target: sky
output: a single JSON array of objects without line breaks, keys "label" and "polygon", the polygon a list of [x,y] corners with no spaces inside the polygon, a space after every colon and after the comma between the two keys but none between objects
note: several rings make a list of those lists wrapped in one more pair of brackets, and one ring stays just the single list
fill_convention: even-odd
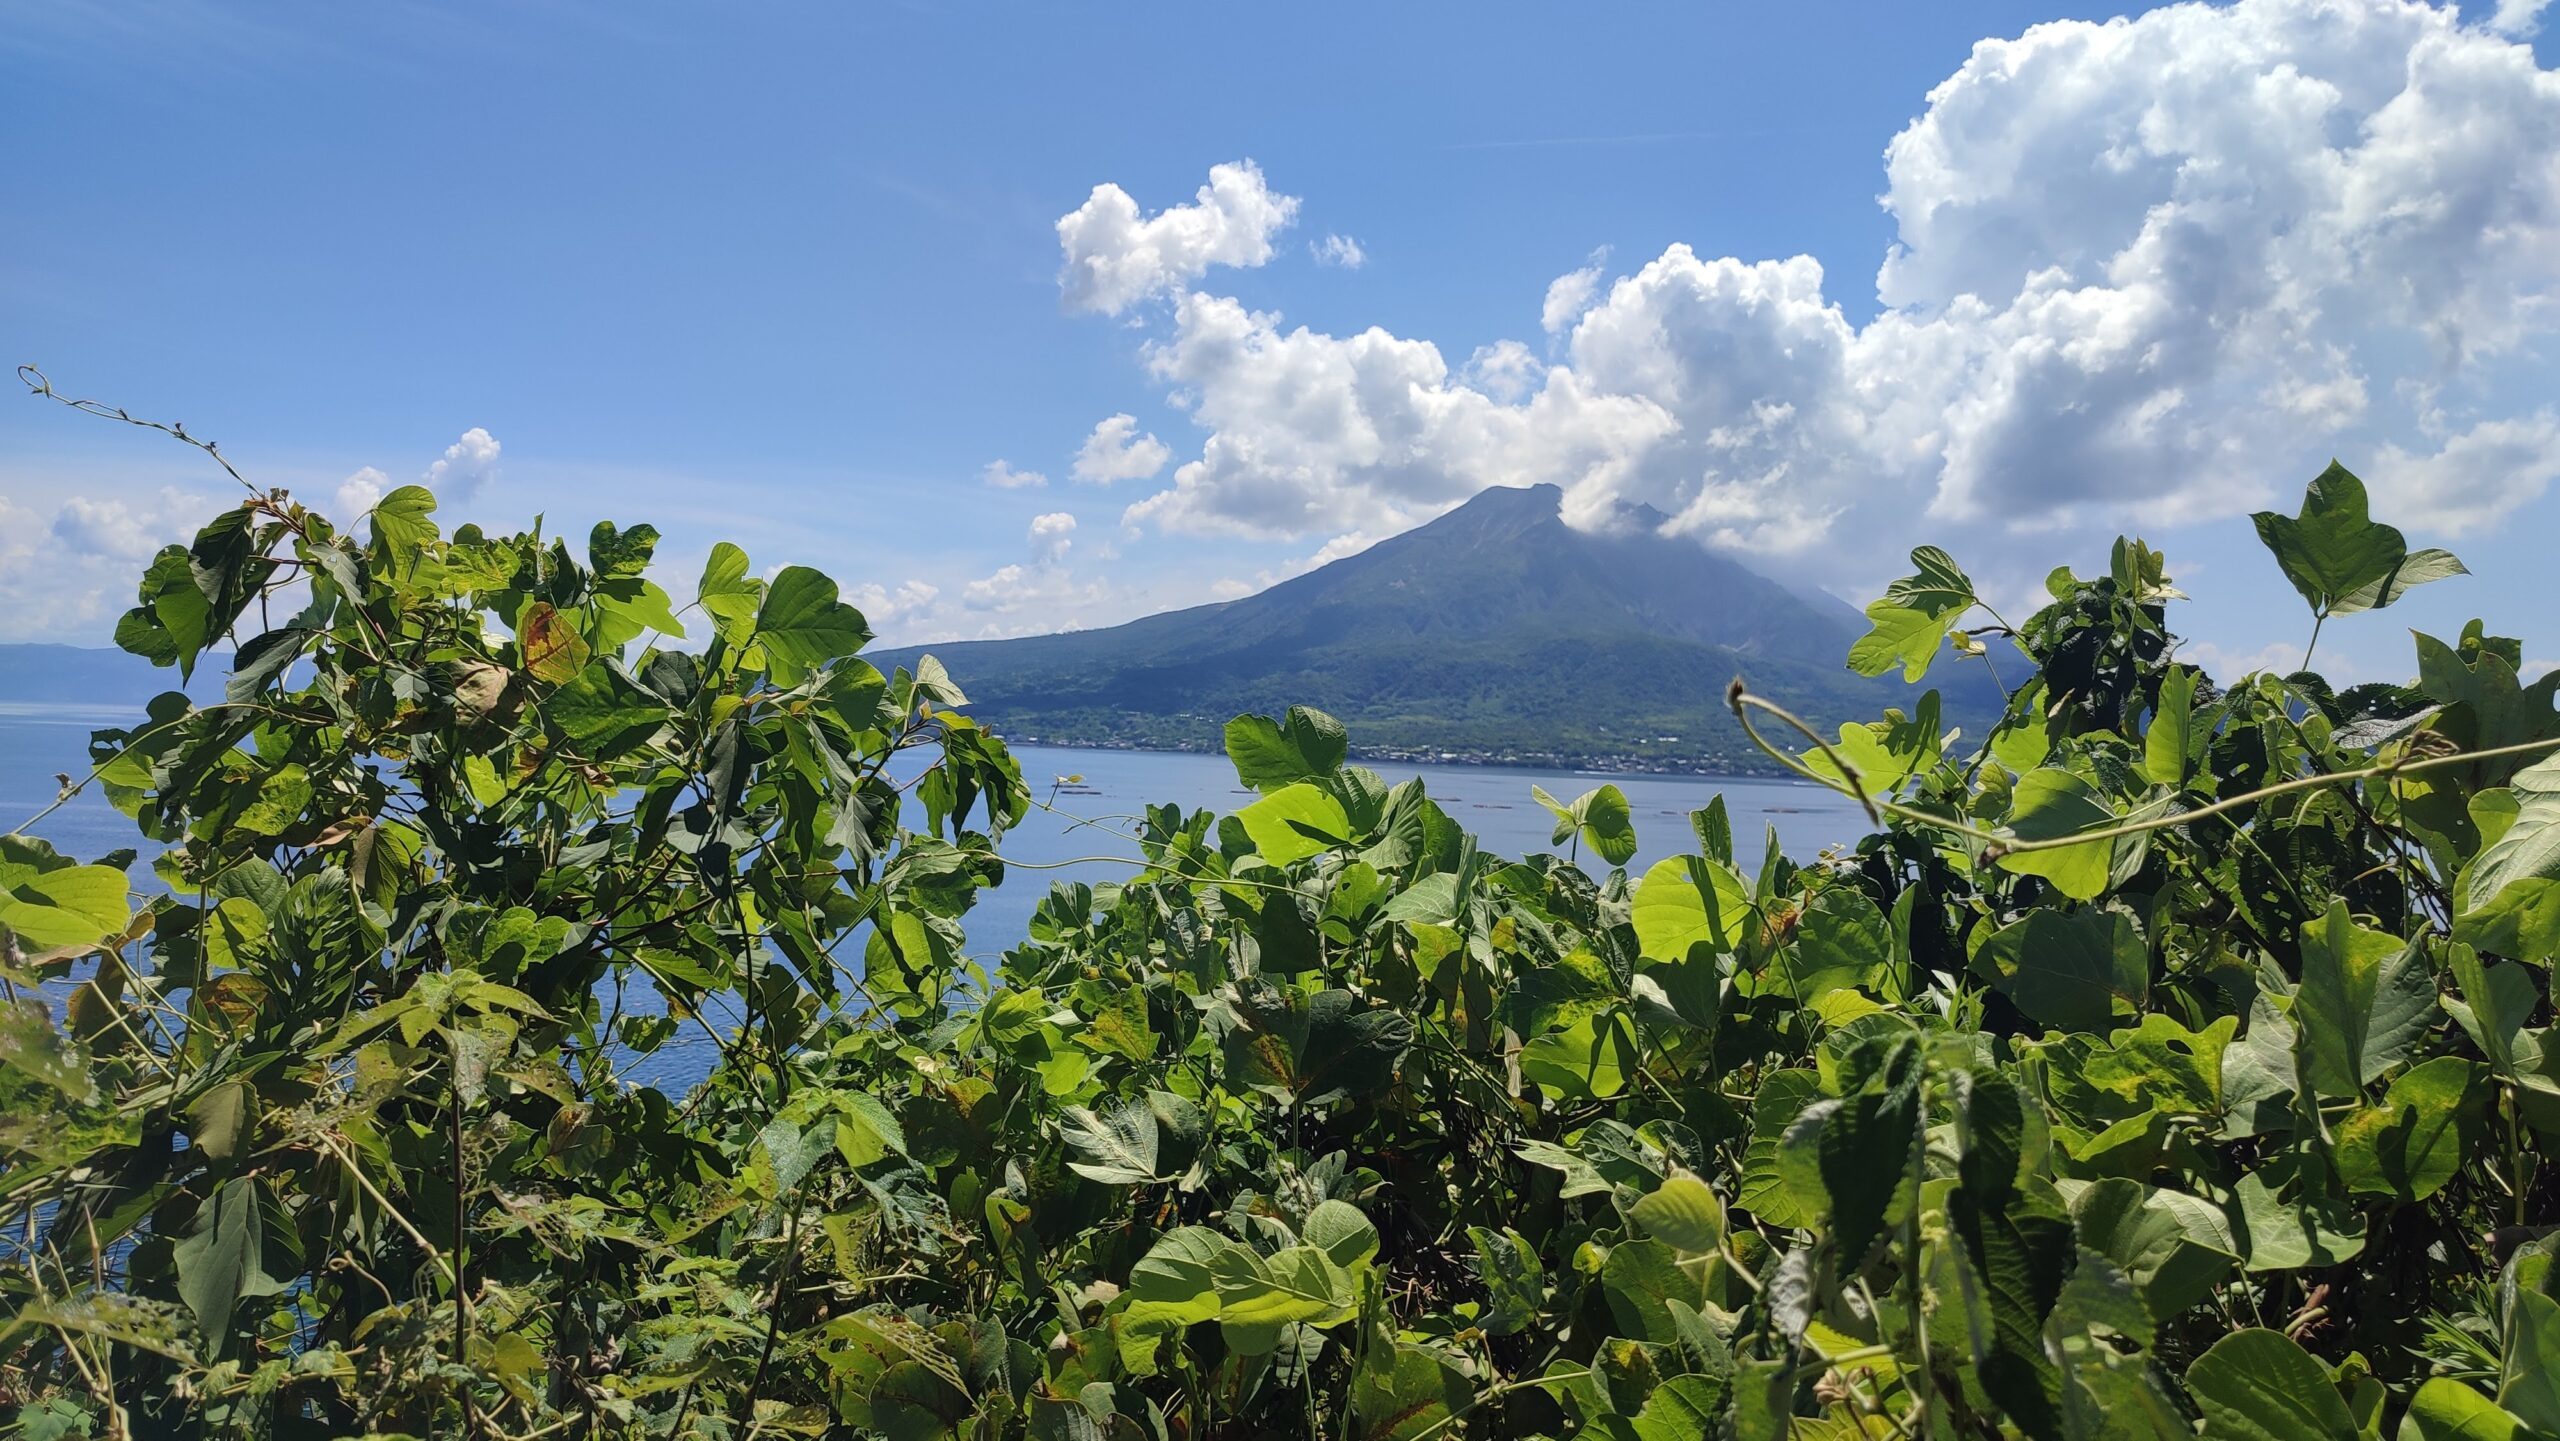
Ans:
[{"label": "sky", "polygon": [[[349,519],[394,485],[433,484],[447,522],[658,525],[661,580],[683,599],[714,540],[834,574],[887,641],[931,641],[1092,626],[1250,592],[1441,514],[1486,486],[1558,483],[1577,525],[1612,526],[1633,502],[1770,573],[1862,602],[1923,542],[1951,550],[2015,619],[2056,564],[2100,571],[2119,531],[2167,551],[2189,655],[2220,671],[2297,662],[2311,622],[2249,526],[2337,457],[2369,482],[2378,515],[2475,572],[2323,632],[2319,659],[2347,679],[2406,678],[2411,626],[2450,636],[2473,614],[2560,664],[2547,574],[2560,508],[2560,47],[2537,1],[2253,0],[2132,12],[2005,4],[1194,6],[142,3],[16,7],[0,18],[1,337],[59,387],[214,437],[248,476]],[[146,557],[231,501],[228,481],[185,447],[24,396],[0,396],[0,639],[105,644]]]}]

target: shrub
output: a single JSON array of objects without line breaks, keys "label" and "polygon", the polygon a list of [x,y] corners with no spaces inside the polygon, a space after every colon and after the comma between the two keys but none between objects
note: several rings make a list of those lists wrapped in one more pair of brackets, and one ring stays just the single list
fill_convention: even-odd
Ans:
[{"label": "shrub", "polygon": [[[2336,689],[2312,672],[2217,683],[2175,657],[2162,558],[2134,541],[2012,631],[1937,550],[1872,608],[1858,669],[2027,659],[2003,722],[1978,741],[1941,731],[1932,705],[1817,737],[1736,683],[1732,705],[1775,752],[1868,803],[1878,824],[1854,850],[1799,860],[1740,841],[1720,801],[1694,815],[1697,849],[1643,872],[1487,855],[1424,791],[1348,763],[1342,728],[1311,710],[1234,721],[1227,750],[1256,799],[1229,817],[1158,806],[1129,824],[1125,880],[1056,887],[1005,950],[964,945],[963,922],[1033,798],[938,666],[885,677],[858,657],[869,631],[825,576],[793,566],[762,582],[724,545],[681,611],[648,576],[654,531],[443,535],[414,487],[385,497],[360,538],[280,495],[257,495],[154,561],[118,641],[184,673],[236,636],[224,700],[162,696],[143,723],[97,736],[95,783],[137,824],[167,890],[135,908],[119,856],[81,865],[18,833],[0,839],[10,1007],[0,1028],[7,1226],[0,1381],[20,1434],[1191,1436],[2028,1437],[2560,1436],[2560,1301],[2543,1146],[2560,1127],[2560,1045],[2545,1044],[2560,908],[2560,677],[2520,685],[2515,641],[2418,637],[2417,683]],[[2460,568],[2367,519],[2356,479],[2335,467],[2262,533],[2323,624]],[[1634,852],[1625,799],[1606,787],[1556,809],[1557,842],[1615,868]],[[681,1096],[631,1078],[681,1028],[712,1037],[721,1062]]]}]

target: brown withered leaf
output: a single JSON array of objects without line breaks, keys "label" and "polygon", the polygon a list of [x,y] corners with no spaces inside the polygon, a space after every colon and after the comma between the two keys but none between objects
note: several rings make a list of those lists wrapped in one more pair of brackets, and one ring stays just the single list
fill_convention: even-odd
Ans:
[{"label": "brown withered leaf", "polygon": [[564,683],[584,668],[591,654],[587,643],[577,634],[572,624],[547,602],[535,602],[526,608],[519,626],[519,640],[525,670],[538,679],[554,685]]}]

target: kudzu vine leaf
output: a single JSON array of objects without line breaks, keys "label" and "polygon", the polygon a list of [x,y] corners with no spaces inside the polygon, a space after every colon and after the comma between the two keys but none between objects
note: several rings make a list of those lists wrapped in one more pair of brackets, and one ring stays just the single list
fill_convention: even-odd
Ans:
[{"label": "kudzu vine leaf", "polygon": [[1799,759],[1815,774],[1835,779],[1869,797],[1885,797],[1895,792],[1936,754],[1934,734],[1921,744],[1917,727],[1900,727],[1881,722],[1842,722],[1828,751],[1818,747],[1804,751]]},{"label": "kudzu vine leaf", "polygon": [[861,611],[840,600],[836,582],[819,572],[803,566],[787,566],[770,582],[755,620],[756,643],[766,657],[768,674],[778,686],[797,686],[812,671],[832,661],[855,655],[873,636]]},{"label": "kudzu vine leaf", "polygon": [[2422,1382],[2411,1399],[2399,1429],[2398,1441],[2517,1441],[2521,1425],[2515,1417],[2468,1385],[2446,1377],[2432,1377]]},{"label": "kudzu vine leaf", "polygon": [[945,707],[955,707],[967,704],[966,696],[950,675],[945,664],[936,657],[930,654],[920,657],[909,682],[913,701],[929,701]]},{"label": "kudzu vine leaf", "polygon": [[2340,1200],[2325,1197],[2293,1201],[2282,1200],[2263,1169],[2243,1176],[2233,1187],[2246,1269],[2252,1272],[2293,1270],[2338,1265],[2361,1253],[2366,1243],[2367,1222],[2362,1214]]},{"label": "kudzu vine leaf", "polygon": [[2472,1039],[2498,1074],[2514,1079],[2519,1068],[2520,1046],[2526,1024],[2540,1002],[2540,992],[2528,967],[2509,960],[2484,967],[2472,946],[2457,941],[2450,949],[2450,968],[2460,995],[2440,996],[2440,1004]]},{"label": "kudzu vine leaf", "polygon": [[591,661],[540,703],[542,712],[567,745],[581,755],[598,761],[620,758],[646,745],[671,715],[667,707],[630,677],[618,660]]},{"label": "kudzu vine leaf", "polygon": [[191,1104],[185,1113],[190,1145],[220,1163],[238,1159],[244,1145],[255,1133],[257,1100],[248,1084],[233,1080],[208,1090]]},{"label": "kudzu vine leaf", "polygon": [[1130,987],[1115,991],[1090,1017],[1086,1026],[1075,1035],[1080,1044],[1097,1051],[1135,1061],[1144,1061],[1155,1053],[1155,1036],[1150,1022],[1147,992],[1144,988]]},{"label": "kudzu vine leaf", "polygon": [[1218,1320],[1230,1343],[1246,1354],[1267,1354],[1279,1344],[1281,1328],[1298,1323],[1328,1328],[1350,1318],[1358,1302],[1355,1279],[1320,1249],[1311,1245],[1288,1246],[1266,1258],[1239,1243],[1228,1242],[1211,1259],[1208,1266],[1219,1297]]},{"label": "kudzu vine leaf", "polygon": [[269,682],[286,673],[321,633],[316,628],[304,626],[284,626],[261,634],[243,643],[234,655],[232,671],[225,688],[225,700],[236,704],[252,701]]},{"label": "kudzu vine leaf", "polygon": [[[1511,1335],[1528,1328],[1542,1311],[1545,1301],[1543,1266],[1536,1250],[1520,1233],[1507,1227],[1499,1231],[1472,1225],[1468,1233],[1475,1252],[1475,1271],[1488,1296],[1488,1305],[1478,1322],[1488,1335]],[[1605,1183],[1595,1189],[1607,1190]]]},{"label": "kudzu vine leaf", "polygon": [[1155,1373],[1154,1353],[1160,1338],[1217,1316],[1220,1302],[1211,1263],[1230,1242],[1219,1233],[1205,1226],[1185,1226],[1166,1233],[1131,1270],[1124,1294],[1126,1303],[1120,1315],[1119,1348],[1123,1366],[1140,1376]]},{"label": "kudzu vine leaf", "polygon": [[1365,1008],[1353,993],[1338,988],[1310,994],[1260,983],[1238,989],[1230,1002],[1237,1024],[1223,1035],[1223,1050],[1237,1081],[1304,1105],[1318,1105],[1349,1095],[1370,1095],[1384,1089],[1414,1035],[1409,1017],[1387,1008]]},{"label": "kudzu vine leaf", "polygon": [[734,644],[746,636],[763,598],[763,582],[748,578],[749,559],[743,550],[725,540],[714,545],[708,557],[698,590],[699,604],[712,616],[721,635]]},{"label": "kudzu vine leaf", "polygon": [[1810,1204],[1791,1189],[1779,1155],[1786,1133],[1808,1106],[1821,1099],[1820,1077],[1811,1070],[1789,1069],[1764,1075],[1752,1108],[1752,1136],[1744,1161],[1736,1202],[1763,1223],[1784,1229],[1809,1225],[1820,1216],[1820,1207]]},{"label": "kudzu vine leaf", "polygon": [[1892,957],[1892,939],[1885,915],[1862,892],[1844,887],[1823,890],[1801,912],[1793,957],[1776,963],[1794,996],[1809,1003],[1843,988],[1881,988]]},{"label": "kudzu vine leaf", "polygon": [[2116,911],[2038,909],[1987,938],[1973,960],[1973,970],[2041,1025],[2060,1031],[2104,1032],[2112,1027],[2120,1004],[2138,1013],[2148,995],[2150,961],[2133,918]]},{"label": "kudzu vine leaf", "polygon": [[2192,774],[2208,737],[2197,730],[2193,710],[2193,698],[2199,671],[2181,666],[2171,669],[2161,680],[2154,716],[2144,736],[2144,774],[2153,784],[2183,788]]},{"label": "kudzu vine leaf", "polygon": [[[50,1092],[41,1098],[45,1107],[62,1100],[77,1104],[89,1102],[94,1092],[87,1061],[79,1047],[55,1026],[52,1013],[43,1002],[28,996],[0,1003],[0,1068]],[[24,1097],[15,1087],[9,1087],[5,1093]]]},{"label": "kudzu vine leaf", "polygon": [[1694,946],[1703,944],[1714,953],[1737,951],[1746,928],[1756,914],[1750,891],[1732,867],[1691,855],[1667,859],[1649,868],[1635,890],[1631,913],[1642,956],[1664,962],[1685,962]]},{"label": "kudzu vine leaf", "polygon": [[2409,554],[2399,530],[2370,520],[2366,491],[2362,481],[2335,461],[2307,487],[2298,517],[2262,511],[2252,516],[2261,540],[2275,556],[2280,568],[2318,615],[2342,614],[2371,588],[2373,598],[2366,604],[2387,603],[2386,592]]},{"label": "kudzu vine leaf", "polygon": [[2560,1301],[2538,1290],[2518,1289],[2509,1302],[2498,1403],[2528,1427],[2544,1436],[2560,1435]]},{"label": "kudzu vine leaf", "polygon": [[869,1397],[873,1423],[892,1441],[945,1441],[956,1436],[976,1410],[966,1391],[917,1361],[901,1361],[885,1369],[874,1384]]},{"label": "kudzu vine leaf", "polygon": [[1166,1091],[1150,1090],[1142,1097],[1125,1102],[1100,1115],[1080,1105],[1067,1108],[1061,1122],[1061,1135],[1078,1158],[1068,1164],[1080,1175],[1109,1185],[1129,1185],[1175,1179],[1171,1172],[1187,1167],[1205,1129],[1206,1116],[1196,1102]]},{"label": "kudzu vine leaf", "polygon": [[97,945],[106,938],[123,934],[130,919],[127,876],[113,867],[93,865],[63,865],[41,870],[0,848],[0,926],[17,937],[21,946],[30,951]]},{"label": "kudzu vine leaf", "polygon": [[1914,684],[1927,673],[1939,649],[1961,616],[1955,611],[1936,615],[1879,600],[1863,608],[1871,630],[1852,644],[1848,659],[1849,668],[1863,676],[1878,676],[1899,665],[1905,682]]},{"label": "kudzu vine leaf", "polygon": [[2186,1386],[2204,1417],[2203,1436],[2215,1441],[2356,1441],[2360,1430],[2325,1366],[2281,1332],[2251,1327],[2228,1334],[2196,1359],[2185,1372]]},{"label": "kudzu vine leaf", "polygon": [[121,617],[113,636],[121,649],[148,659],[156,666],[177,665],[184,679],[191,679],[192,668],[207,639],[211,621],[210,606],[194,582],[187,549],[172,544],[158,552],[140,583],[139,604]]},{"label": "kudzu vine leaf", "polygon": [[[2039,767],[2017,781],[2007,823],[2009,831],[2020,840],[2041,842],[2057,840],[2110,827],[2119,819],[2088,780],[2057,767]],[[2107,886],[2114,849],[2109,839],[2031,851],[2003,851],[1998,865],[2011,872],[2044,877],[2069,899],[2092,900]]]},{"label": "kudzu vine leaf", "polygon": [[1657,1238],[1622,1242],[1610,1247],[1599,1276],[1610,1311],[1622,1335],[1653,1344],[1674,1344],[1679,1337],[1666,1303],[1676,1299],[1694,1308],[1702,1303],[1702,1289],[1697,1275],[1682,1266],[1677,1250]]},{"label": "kudzu vine leaf", "polygon": [[1521,1050],[1520,1065],[1522,1077],[1559,1096],[1578,1099],[1606,1099],[1622,1093],[1639,1064],[1638,1036],[1624,1011],[1613,1009],[1580,1016],[1562,1029],[1532,1038]]},{"label": "kudzu vine leaf", "polygon": [[1427,877],[1398,893],[1380,911],[1381,919],[1400,923],[1446,926],[1457,920],[1459,903],[1457,875],[1442,873]]},{"label": "kudzu vine leaf", "polygon": [[1551,1142],[1532,1138],[1519,1141],[1514,1152],[1530,1163],[1558,1171],[1563,1177],[1559,1195],[1563,1200],[1589,1194],[1610,1192],[1612,1185],[1587,1158],[1574,1149]]},{"label": "kudzu vine leaf", "polygon": [[2512,880],[2502,886],[2493,901],[2460,912],[2453,933],[2458,942],[2497,954],[2545,965],[2560,957],[2560,879],[2525,878]]},{"label": "kudzu vine leaf", "polygon": [[438,506],[434,494],[422,486],[404,485],[383,496],[368,513],[372,530],[372,549],[388,566],[395,579],[405,581],[415,575],[422,550],[437,539],[438,531],[431,518]]},{"label": "kudzu vine leaf", "polygon": [[2336,1124],[2336,1161],[2341,1178],[2352,1191],[2387,1194],[2405,1204],[2422,1200],[2442,1189],[2458,1173],[2462,1159],[2462,1124],[2477,1067],[2459,1056],[2441,1056],[2415,1066],[2395,1077],[2381,1106],[2365,1105]]},{"label": "kudzu vine leaf", "polygon": [[1264,860],[1281,867],[1348,844],[1349,819],[1338,799],[1313,784],[1301,782],[1281,786],[1237,812],[1236,817]]},{"label": "kudzu vine leaf", "polygon": [[1577,799],[1574,806],[1583,840],[1595,853],[1612,866],[1623,865],[1635,855],[1637,844],[1630,806],[1623,792],[1613,784],[1606,784]]},{"label": "kudzu vine leaf", "polygon": [[1634,1204],[1628,1215],[1650,1235],[1689,1255],[1718,1252],[1724,1236],[1724,1213],[1721,1201],[1705,1183],[1685,1171],[1669,1177],[1660,1187]]},{"label": "kudzu vine leaf", "polygon": [[2114,1031],[2104,1050],[2091,1049],[2083,1063],[2080,1077],[2091,1086],[2133,1103],[2167,1112],[2211,1116],[2222,1111],[2221,1082],[2224,1056],[2239,1019],[2226,1015],[2207,1025],[2202,1032],[2188,1030],[2172,1017],[2155,1012],[2143,1015],[2138,1026]]},{"label": "kudzu vine leaf", "polygon": [[2290,1125],[2290,1105],[2299,1088],[2299,1069],[2295,1054],[2299,1040],[2295,1026],[2263,992],[2253,1002],[2245,1033],[2225,1046],[2221,1060],[2221,1097],[2226,1116],[2224,1135],[2232,1138],[2260,1134]]},{"label": "kudzu vine leaf", "polygon": [[2385,608],[2397,601],[2415,586],[2469,573],[2463,563],[2450,552],[2433,547],[2409,553],[2389,574],[2357,588],[2343,597],[2331,614],[2345,614]]},{"label": "kudzu vine leaf", "polygon": [[1900,663],[1905,682],[1916,682],[1925,674],[1947,636],[1976,601],[1972,582],[1944,550],[1925,546],[1910,552],[1916,573],[1889,584],[1884,596],[1864,609],[1872,630],[1851,645],[1849,668],[1864,676],[1878,676]]},{"label": "kudzu vine leaf", "polygon": [[1077,1158],[1068,1164],[1075,1173],[1107,1185],[1139,1185],[1156,1180],[1157,1124],[1144,1102],[1132,1101],[1100,1115],[1082,1106],[1068,1107],[1060,1123],[1060,1135]]},{"label": "kudzu vine leaf", "polygon": [[1327,1199],[1316,1206],[1309,1214],[1301,1233],[1303,1242],[1321,1250],[1337,1265],[1348,1271],[1356,1271],[1376,1257],[1380,1245],[1377,1229],[1358,1208],[1338,1199]]},{"label": "kudzu vine leaf", "polygon": [[2333,899],[2325,916],[2303,927],[2303,978],[2296,996],[2297,1057],[2304,1082],[2324,1097],[2343,1098],[2360,1096],[2363,1086],[2406,1059],[2436,1011],[2434,984],[2421,949],[2400,939],[2355,925],[2343,899]]},{"label": "kudzu vine leaf", "polygon": [[522,667],[537,679],[552,685],[564,684],[589,663],[591,648],[569,620],[547,602],[531,601],[517,621]]},{"label": "kudzu vine leaf", "polygon": [[1324,712],[1301,706],[1292,706],[1280,722],[1264,715],[1239,715],[1225,726],[1225,748],[1242,784],[1267,794],[1295,783],[1322,780],[1340,769],[1347,753],[1347,735],[1340,722]]},{"label": "kudzu vine leaf", "polygon": [[1464,1374],[1430,1349],[1409,1343],[1395,1343],[1384,1365],[1363,1366],[1352,1379],[1350,1403],[1359,1441],[1419,1441],[1450,1434],[1451,1419],[1464,1413],[1474,1401],[1474,1388]]},{"label": "kudzu vine leaf", "polygon": [[242,1298],[277,1292],[279,1285],[267,1277],[261,1267],[263,1222],[260,1212],[259,1182],[247,1175],[218,1183],[187,1234],[177,1240],[174,1252],[178,1293],[194,1316],[213,1353],[219,1356],[231,1338],[230,1315]]},{"label": "kudzu vine leaf", "polygon": [[1556,822],[1548,844],[1559,846],[1565,844],[1574,834],[1580,822],[1574,808],[1559,800],[1541,785],[1531,784],[1531,797],[1553,816]]},{"label": "kudzu vine leaf", "polygon": [[852,1092],[837,1096],[836,1148],[850,1166],[861,1168],[892,1154],[906,1155],[907,1144],[903,1126],[883,1102],[868,1093]]},{"label": "kudzu vine leaf", "polygon": [[1718,1434],[1727,1404],[1729,1388],[1726,1379],[1699,1375],[1673,1376],[1656,1386],[1631,1424],[1636,1441],[1690,1441]]},{"label": "kudzu vine leaf", "polygon": [[2220,1209],[2198,1197],[2121,1178],[2105,1178],[2087,1187],[2072,1203],[2074,1225],[2081,1243],[2122,1269],[2136,1287],[2154,1319],[2165,1323],[2204,1299],[2237,1266],[2240,1247]]},{"label": "kudzu vine leaf", "polygon": [[2495,840],[2485,846],[2463,877],[2462,896],[2465,914],[2475,914],[2497,902],[2508,888],[2521,882],[2560,880],[2560,754],[2518,771],[2508,782],[2517,802],[2515,817]]}]

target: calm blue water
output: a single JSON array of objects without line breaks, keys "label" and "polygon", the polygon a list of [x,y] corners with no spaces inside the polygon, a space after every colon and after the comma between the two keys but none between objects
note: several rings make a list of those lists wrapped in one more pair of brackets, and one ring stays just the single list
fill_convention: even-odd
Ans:
[{"label": "calm blue water", "polygon": [[[1629,799],[1640,844],[1634,870],[1694,846],[1688,814],[1723,792],[1740,852],[1756,856],[1765,826],[1774,826],[1787,853],[1806,859],[1826,845],[1852,842],[1867,830],[1856,803],[1817,786],[1791,781],[1592,774],[1510,768],[1381,764],[1374,767],[1391,783],[1419,776],[1431,796],[1491,852],[1512,857],[1550,849],[1551,817],[1530,795],[1535,784],[1566,800],[1604,783],[1616,783]],[[1136,859],[1139,849],[1117,833],[1149,802],[1229,812],[1252,800],[1224,756],[1023,746],[1014,749],[1035,797],[1047,798],[1052,778],[1076,775],[1098,795],[1059,796],[1054,803],[1065,816],[1036,810],[1003,841],[1002,852],[1015,863],[1050,864],[1094,856]],[[131,723],[131,713],[0,704],[0,829],[15,827],[56,799],[56,773],[87,774],[87,735],[94,728]],[[1014,869],[1002,886],[984,893],[966,921],[971,953],[990,961],[1022,934],[1032,912],[1055,880],[1114,880],[1133,868],[1104,859],[1051,870]],[[139,842],[128,823],[93,787],[26,830],[83,861]],[[714,1047],[692,1030],[625,1074],[674,1090],[708,1070]],[[145,866],[136,866],[136,884],[156,889]]]}]

